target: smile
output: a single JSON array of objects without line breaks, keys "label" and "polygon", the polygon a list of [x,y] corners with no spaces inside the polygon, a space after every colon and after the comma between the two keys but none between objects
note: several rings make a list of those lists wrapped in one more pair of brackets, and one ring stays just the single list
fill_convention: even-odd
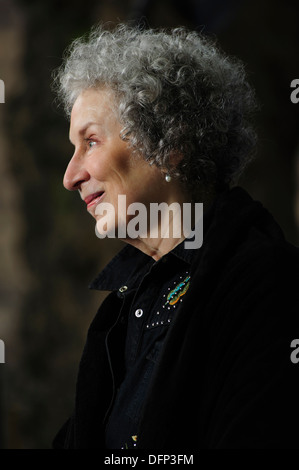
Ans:
[{"label": "smile", "polygon": [[87,205],[87,209],[88,209],[92,206],[100,202],[100,201],[103,197],[105,193],[104,191],[100,191],[92,194],[86,197],[84,200]]}]

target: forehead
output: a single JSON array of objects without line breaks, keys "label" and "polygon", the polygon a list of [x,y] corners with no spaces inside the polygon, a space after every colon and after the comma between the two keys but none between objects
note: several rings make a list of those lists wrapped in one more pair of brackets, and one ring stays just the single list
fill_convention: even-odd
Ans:
[{"label": "forehead", "polygon": [[82,92],[77,98],[72,109],[70,123],[70,140],[72,140],[76,134],[84,132],[85,129],[92,124],[102,126],[111,124],[117,122],[115,99],[112,92],[106,89],[89,89]]}]

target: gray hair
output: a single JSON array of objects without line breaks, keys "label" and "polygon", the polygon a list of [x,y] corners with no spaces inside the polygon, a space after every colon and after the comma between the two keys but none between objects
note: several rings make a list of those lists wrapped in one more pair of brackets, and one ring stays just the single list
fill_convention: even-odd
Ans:
[{"label": "gray hair", "polygon": [[[75,40],[67,51],[62,65],[55,74],[56,90],[68,116],[76,99],[81,92],[89,88],[105,86],[113,91],[118,109],[118,116],[123,127],[120,138],[129,141],[132,148],[143,156],[149,163],[153,163],[181,180],[191,194],[196,195],[199,189],[212,187],[219,190],[236,181],[253,154],[256,140],[255,133],[249,121],[250,116],[255,107],[254,93],[248,83],[243,65],[240,61],[228,57],[215,45],[215,41],[200,34],[181,27],[169,31],[119,25],[111,32],[100,25],[93,28],[88,36]],[[173,166],[173,155],[182,157],[177,165]]]}]

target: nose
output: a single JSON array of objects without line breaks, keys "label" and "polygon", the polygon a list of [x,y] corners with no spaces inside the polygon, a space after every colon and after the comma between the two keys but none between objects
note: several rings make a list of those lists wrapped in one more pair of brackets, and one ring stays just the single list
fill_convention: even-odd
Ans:
[{"label": "nose", "polygon": [[63,182],[64,187],[68,190],[72,191],[80,189],[82,183],[89,180],[90,176],[88,172],[84,167],[80,158],[79,159],[75,152],[68,165],[64,175]]}]

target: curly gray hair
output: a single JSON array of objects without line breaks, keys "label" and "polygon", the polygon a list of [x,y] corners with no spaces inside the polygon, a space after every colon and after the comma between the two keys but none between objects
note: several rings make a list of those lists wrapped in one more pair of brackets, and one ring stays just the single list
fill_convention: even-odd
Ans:
[{"label": "curly gray hair", "polygon": [[[200,189],[212,187],[220,190],[236,180],[253,154],[256,138],[255,133],[248,119],[255,108],[254,94],[248,83],[243,64],[239,61],[228,57],[217,48],[214,41],[198,33],[182,28],[176,28],[170,31],[147,29],[120,24],[110,32],[100,25],[93,28],[88,36],[75,40],[67,51],[62,65],[55,74],[54,84],[68,116],[76,99],[81,92],[91,87],[107,87],[113,91],[118,109],[118,117],[123,126],[121,138],[129,141],[133,149],[142,155],[149,163],[153,163],[179,178],[194,196]],[[177,165],[173,166],[173,155],[183,156]]]}]

